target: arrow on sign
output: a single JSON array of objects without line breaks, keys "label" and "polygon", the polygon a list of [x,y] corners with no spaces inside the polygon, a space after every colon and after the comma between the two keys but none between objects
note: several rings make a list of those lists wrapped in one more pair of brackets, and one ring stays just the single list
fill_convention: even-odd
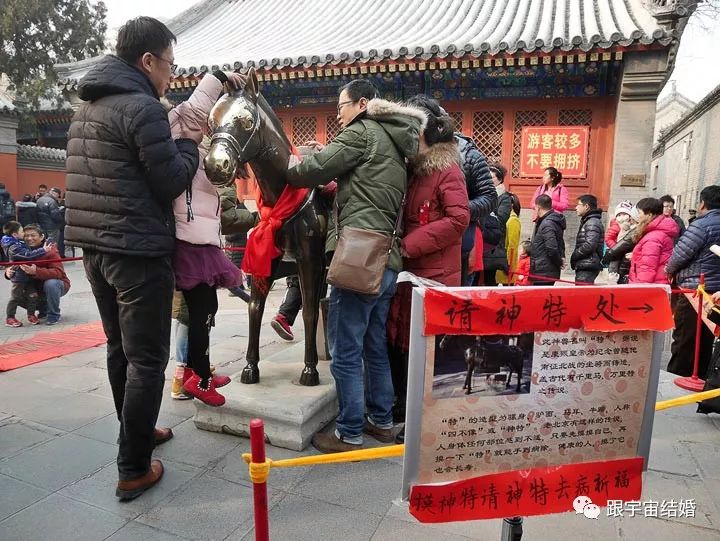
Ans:
[{"label": "arrow on sign", "polygon": [[629,310],[638,311],[642,311],[647,314],[648,313],[654,310],[654,309],[650,304],[646,303],[645,304],[645,305],[641,307],[632,307],[628,308]]}]

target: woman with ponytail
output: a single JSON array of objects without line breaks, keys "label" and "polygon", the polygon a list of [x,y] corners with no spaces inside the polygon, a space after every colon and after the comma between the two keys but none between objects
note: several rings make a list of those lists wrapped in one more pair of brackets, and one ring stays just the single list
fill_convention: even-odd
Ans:
[{"label": "woman with ponytail", "polygon": [[[561,213],[565,211],[569,206],[569,196],[567,188],[562,183],[562,173],[554,167],[547,167],[544,172],[542,185],[537,188],[531,201],[531,207],[534,207],[536,199],[541,195],[547,194],[552,199],[552,210]],[[535,220],[537,214],[534,214],[533,221]]]}]

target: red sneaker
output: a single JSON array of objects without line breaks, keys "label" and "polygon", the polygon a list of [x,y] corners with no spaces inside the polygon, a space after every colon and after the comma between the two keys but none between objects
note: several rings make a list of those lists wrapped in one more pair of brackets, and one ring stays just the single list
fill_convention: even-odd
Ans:
[{"label": "red sneaker", "polygon": [[20,321],[13,317],[8,317],[6,320],[6,326],[11,327],[22,327],[22,323]]},{"label": "red sneaker", "polygon": [[287,341],[291,341],[295,339],[291,327],[284,316],[281,314],[277,314],[271,322],[271,326],[277,333],[280,337]]},{"label": "red sneaker", "polygon": [[224,396],[218,393],[215,388],[215,384],[212,377],[209,381],[207,389],[201,386],[202,379],[196,374],[192,374],[194,375],[184,383],[183,388],[186,392],[208,405],[217,407],[222,406],[225,402]]},{"label": "red sneaker", "polygon": [[39,322],[39,318],[35,315],[28,315],[28,322],[32,325],[37,325]]}]

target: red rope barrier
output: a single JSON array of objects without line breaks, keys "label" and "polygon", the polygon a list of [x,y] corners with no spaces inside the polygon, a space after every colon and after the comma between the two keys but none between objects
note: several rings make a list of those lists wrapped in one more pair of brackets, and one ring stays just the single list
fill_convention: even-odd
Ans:
[{"label": "red rope barrier", "polygon": [[0,267],[27,265],[39,264],[44,263],[56,263],[61,262],[61,263],[73,261],[79,261],[83,259],[82,257],[74,257],[72,258],[68,258],[50,259],[52,260],[44,259],[22,261],[4,262],[0,262]]}]

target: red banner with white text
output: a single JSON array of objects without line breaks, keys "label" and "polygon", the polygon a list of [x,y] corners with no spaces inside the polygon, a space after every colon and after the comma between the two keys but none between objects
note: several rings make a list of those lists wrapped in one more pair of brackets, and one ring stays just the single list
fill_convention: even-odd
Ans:
[{"label": "red banner with white text", "polygon": [[643,330],[664,331],[674,327],[667,289],[661,286],[625,286],[620,287],[601,286],[565,287],[493,288],[481,289],[428,289],[425,294],[425,319],[424,334],[510,335],[541,331],[563,332],[572,329],[602,332],[612,332],[628,330]]}]

